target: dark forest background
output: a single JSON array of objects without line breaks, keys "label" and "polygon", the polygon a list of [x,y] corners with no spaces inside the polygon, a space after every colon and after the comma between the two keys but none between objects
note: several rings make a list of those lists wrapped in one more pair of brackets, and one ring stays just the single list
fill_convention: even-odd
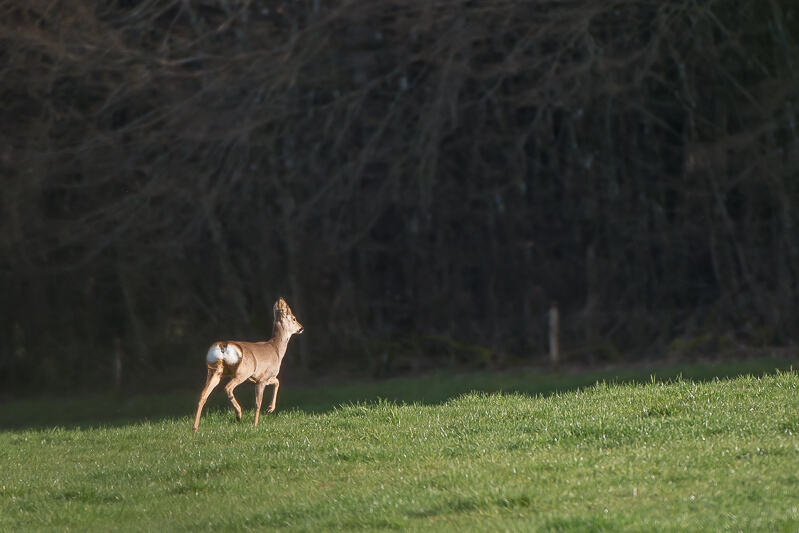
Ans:
[{"label": "dark forest background", "polygon": [[0,385],[4,395],[109,388],[116,358],[122,358],[124,386],[141,391],[178,386],[201,387],[207,346],[219,339],[265,340],[271,334],[272,303],[283,295],[307,330],[290,345],[283,376],[388,376],[446,366],[475,367],[544,363],[547,350],[547,311],[553,303],[560,308],[563,360],[569,362],[625,362],[793,346],[799,339],[799,140],[797,136],[799,5],[793,0],[451,0],[143,0],[0,0]]}]

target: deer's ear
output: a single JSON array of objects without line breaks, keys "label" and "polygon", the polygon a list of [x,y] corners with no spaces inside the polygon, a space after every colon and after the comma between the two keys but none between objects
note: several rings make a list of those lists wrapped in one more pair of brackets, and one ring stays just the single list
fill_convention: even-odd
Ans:
[{"label": "deer's ear", "polygon": [[277,302],[275,303],[274,308],[274,312],[275,316],[284,316],[290,314],[290,310],[287,304],[283,298],[279,298]]}]

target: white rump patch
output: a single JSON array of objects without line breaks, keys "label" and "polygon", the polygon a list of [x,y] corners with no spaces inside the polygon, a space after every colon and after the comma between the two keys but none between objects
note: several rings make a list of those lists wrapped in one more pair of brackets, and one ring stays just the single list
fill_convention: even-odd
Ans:
[{"label": "white rump patch", "polygon": [[238,347],[232,344],[218,343],[212,346],[207,355],[207,360],[208,364],[214,364],[221,360],[222,360],[231,365],[235,365],[242,359],[242,354]]}]

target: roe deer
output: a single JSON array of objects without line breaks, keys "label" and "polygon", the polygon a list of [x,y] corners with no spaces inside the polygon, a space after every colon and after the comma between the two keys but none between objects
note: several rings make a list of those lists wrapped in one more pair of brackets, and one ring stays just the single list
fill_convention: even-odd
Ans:
[{"label": "roe deer", "polygon": [[233,394],[234,388],[249,378],[256,383],[256,403],[254,425],[258,424],[264,390],[267,385],[274,385],[272,400],[267,409],[268,413],[274,412],[279,385],[277,376],[291,336],[303,332],[303,327],[296,319],[285,300],[281,298],[274,304],[274,321],[272,338],[268,341],[255,343],[232,341],[214,343],[207,354],[207,381],[200,398],[193,428],[194,432],[198,428],[202,410],[210,394],[224,376],[231,376],[230,380],[224,388],[236,412],[236,419],[241,421],[242,411]]}]

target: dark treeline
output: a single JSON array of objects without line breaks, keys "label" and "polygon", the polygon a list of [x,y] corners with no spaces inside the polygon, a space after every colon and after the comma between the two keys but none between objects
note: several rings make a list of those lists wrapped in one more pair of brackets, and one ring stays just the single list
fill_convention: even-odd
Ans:
[{"label": "dark treeline", "polygon": [[203,0],[0,0],[0,382],[5,393],[109,387],[115,354],[122,354],[124,382],[138,390],[204,382],[204,351],[212,341],[228,338],[265,339],[271,332],[271,306],[284,295],[307,330],[289,349],[285,375],[384,374],[434,365],[542,361],[547,349],[546,311],[553,302],[561,309],[564,358],[624,361],[681,351],[788,345],[799,340],[799,148],[797,139],[799,7],[794,0],[451,0]]}]

